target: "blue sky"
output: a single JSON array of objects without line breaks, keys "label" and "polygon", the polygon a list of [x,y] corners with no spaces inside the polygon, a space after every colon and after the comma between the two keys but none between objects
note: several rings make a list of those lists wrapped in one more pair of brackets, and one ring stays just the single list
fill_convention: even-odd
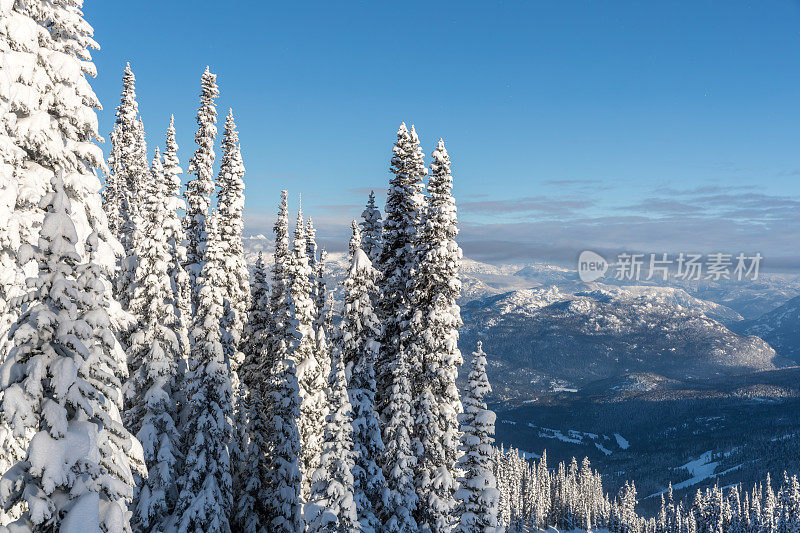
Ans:
[{"label": "blue sky", "polygon": [[184,165],[192,154],[199,78],[207,63],[219,75],[221,116],[232,106],[237,117],[247,171],[247,233],[268,232],[281,188],[303,195],[304,210],[314,218],[329,249],[345,248],[348,221],[359,214],[370,188],[385,189],[392,144],[399,122],[415,123],[427,155],[442,136],[451,155],[465,255],[492,261],[571,260],[584,248],[603,250],[763,252],[765,263],[799,268],[797,244],[800,225],[800,3],[787,1],[563,2],[210,2],[205,0],[129,3],[86,0],[84,9],[102,49],[93,54],[100,74],[92,84],[105,107],[100,116],[103,136],[111,130],[124,62],[131,61],[150,149],[161,143],[171,113],[175,114]]}]

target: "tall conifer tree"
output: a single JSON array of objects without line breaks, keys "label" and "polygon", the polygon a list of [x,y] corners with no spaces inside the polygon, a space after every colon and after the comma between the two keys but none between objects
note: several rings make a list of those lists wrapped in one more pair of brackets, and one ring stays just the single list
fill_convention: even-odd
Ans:
[{"label": "tall conifer tree", "polygon": [[229,367],[226,363],[222,343],[221,321],[223,314],[223,289],[219,284],[223,278],[224,254],[218,234],[218,217],[214,213],[209,222],[202,277],[197,278],[200,284],[197,312],[191,334],[193,347],[187,379],[187,413],[183,439],[185,461],[179,484],[180,491],[176,508],[178,531],[228,532],[230,528],[229,521],[232,504],[232,486],[230,457],[232,406],[232,387]]},{"label": "tall conifer tree", "polygon": [[379,265],[381,271],[379,313],[384,328],[381,350],[376,366],[376,372],[378,385],[377,406],[383,419],[388,420],[391,415],[385,411],[391,391],[392,375],[391,364],[401,357],[406,358],[410,333],[411,303],[409,284],[417,260],[414,249],[424,203],[422,179],[427,173],[419,143],[413,128],[409,131],[403,122],[398,131],[390,168],[393,176],[390,180],[386,206],[386,218],[384,222],[383,243]]},{"label": "tall conifer tree", "polygon": [[302,211],[299,211],[294,236],[290,264],[290,343],[290,355],[296,363],[301,398],[300,419],[298,423],[300,432],[303,482],[303,496],[306,500],[310,495],[312,475],[320,465],[326,412],[325,378],[316,353],[317,339],[314,330],[314,303],[311,297],[311,283],[312,275],[308,260]]},{"label": "tall conifer tree", "polygon": [[[119,105],[116,111],[116,120],[111,139],[115,144],[112,148],[113,166],[110,170],[114,176],[111,185],[117,189],[106,202],[106,209],[113,214],[115,210],[119,210],[119,221],[114,221],[118,238],[124,249],[116,284],[116,294],[123,307],[127,309],[136,266],[135,243],[140,215],[139,208],[144,199],[144,192],[150,179],[150,174],[148,166],[145,133],[139,113],[135,89],[135,77],[128,62],[123,73],[123,88]],[[120,206],[111,206],[109,201],[121,202]]]},{"label": "tall conifer tree", "polygon": [[174,327],[181,343],[181,355],[184,359],[188,358],[190,344],[189,340],[188,331],[191,324],[191,288],[189,282],[189,277],[185,269],[186,257],[185,233],[179,213],[186,211],[186,204],[181,194],[181,181],[180,177],[183,173],[178,156],[178,146],[175,135],[174,117],[170,116],[170,122],[166,134],[166,142],[163,157],[163,169],[166,186],[166,209],[164,225],[170,256],[170,261],[168,269],[177,310],[176,317],[178,321]]},{"label": "tall conifer tree", "polygon": [[361,525],[358,520],[356,504],[354,500],[353,459],[353,415],[347,391],[344,366],[340,357],[334,356],[327,394],[330,407],[326,420],[324,443],[320,466],[314,474],[311,499],[314,505],[307,505],[306,519],[309,523],[309,531],[319,532],[338,531],[356,532],[361,530]]},{"label": "tall conifer tree", "polygon": [[460,488],[455,495],[459,501],[456,514],[459,522],[455,530],[459,533],[471,533],[477,531],[489,533],[499,532],[497,517],[499,494],[495,477],[492,471],[492,447],[494,430],[495,414],[487,408],[485,398],[491,389],[486,373],[486,358],[480,341],[472,359],[464,400],[464,413],[459,416],[462,433],[460,448],[463,454],[459,460],[459,466],[463,473],[459,480]]},{"label": "tall conifer tree", "polygon": [[225,280],[223,284],[225,292],[225,312],[223,323],[225,330],[224,347],[235,368],[241,364],[242,358],[239,345],[241,341],[246,321],[250,298],[249,275],[242,243],[244,196],[244,169],[237,130],[231,109],[225,121],[222,144],[222,156],[218,180],[218,211],[220,219],[220,238],[225,255]]},{"label": "tall conifer tree", "polygon": [[274,226],[275,248],[269,304],[270,313],[268,337],[268,350],[261,367],[265,368],[266,380],[263,388],[267,459],[266,471],[268,475],[264,489],[269,532],[299,533],[303,528],[300,499],[302,487],[302,476],[300,464],[301,440],[298,424],[301,414],[301,396],[296,363],[292,356],[293,334],[291,284],[292,260],[289,249],[289,232],[287,192],[282,190],[277,220]]},{"label": "tall conifer tree", "polygon": [[270,327],[269,292],[267,282],[268,273],[262,253],[259,253],[253,272],[252,297],[248,316],[247,331],[243,344],[244,359],[240,373],[242,384],[242,391],[237,408],[244,412],[245,427],[238,430],[243,434],[241,439],[242,459],[236,467],[235,491],[236,523],[241,530],[247,533],[268,532],[267,525],[267,483],[270,476],[267,453],[270,447],[266,424],[270,418],[264,401],[265,385],[273,370],[266,365],[269,347],[268,343]]},{"label": "tall conifer tree", "polygon": [[[57,170],[62,172],[65,195],[70,199],[71,218],[78,236],[74,244],[84,263],[88,262],[89,251],[85,245],[93,233],[92,261],[103,271],[99,279],[110,286],[109,276],[113,275],[117,259],[123,252],[118,240],[109,229],[99,193],[100,185],[94,169],[105,169],[102,151],[95,143],[99,137],[95,110],[101,106],[87,79],[97,74],[89,50],[99,47],[92,37],[92,28],[83,18],[81,1],[69,2],[58,1],[49,3],[13,2],[3,4],[0,37],[4,47],[4,56],[13,57],[3,70],[4,83],[0,84],[0,107],[4,118],[0,120],[0,272],[0,352],[7,354],[11,346],[9,331],[23,309],[13,302],[26,293],[25,278],[37,273],[36,263],[17,261],[19,247],[24,244],[37,245],[46,211],[39,201],[52,190],[51,181]],[[0,448],[0,467],[4,470],[23,458],[31,432],[14,436],[10,422],[0,418],[0,435],[6,435]],[[119,305],[109,294],[103,294],[114,328],[119,327]],[[112,352],[120,365],[114,366],[119,380],[125,375],[124,355],[117,346]]]},{"label": "tall conifer tree", "polygon": [[462,324],[459,305],[455,302],[460,295],[461,284],[458,273],[462,253],[455,239],[458,234],[456,208],[452,192],[452,177],[450,171],[450,160],[441,138],[432,155],[431,174],[428,184],[427,204],[422,219],[422,227],[415,246],[418,256],[416,271],[411,282],[414,287],[412,297],[414,311],[411,322],[412,332],[410,352],[415,363],[413,394],[415,453],[417,457],[416,482],[420,500],[417,512],[418,523],[424,531],[447,532],[455,520],[453,515],[459,433],[457,416],[462,410],[456,380],[462,359],[458,346],[458,329]]},{"label": "tall conifer tree", "polygon": [[203,265],[204,252],[207,240],[209,209],[214,188],[213,166],[215,157],[214,142],[217,132],[217,113],[215,100],[219,93],[216,82],[216,75],[211,73],[208,66],[201,78],[200,106],[196,118],[198,129],[195,135],[197,148],[189,163],[188,172],[195,175],[187,184],[185,195],[187,203],[187,210],[184,219],[187,242],[187,262],[186,269],[189,275],[192,289],[192,302],[194,307],[198,303],[200,287],[198,281]]},{"label": "tall conifer tree", "polygon": [[354,463],[352,471],[354,482],[354,497],[362,530],[366,532],[380,532],[382,525],[379,518],[385,506],[384,495],[385,479],[380,466],[384,451],[384,447],[374,403],[376,384],[374,366],[379,350],[381,326],[375,310],[378,274],[361,247],[361,237],[358,225],[354,220],[351,226],[353,232],[349,244],[351,262],[347,277],[344,282],[344,304],[340,326],[340,348],[345,370],[349,396],[353,411],[353,441]]},{"label": "tall conifer tree", "polygon": [[375,264],[379,263],[382,245],[382,226],[380,210],[376,207],[374,191],[371,191],[365,209],[362,213],[362,222],[360,223],[362,236],[362,248],[370,260]]},{"label": "tall conifer tree", "polygon": [[382,275],[380,282],[379,316],[383,326],[379,357],[376,366],[377,385],[376,404],[383,424],[383,439],[386,449],[383,458],[383,468],[387,483],[389,496],[384,518],[387,531],[406,531],[417,527],[412,515],[417,503],[413,475],[415,460],[411,446],[412,419],[410,413],[412,397],[411,373],[419,371],[410,351],[412,306],[410,289],[417,258],[414,246],[417,241],[421,213],[424,203],[422,179],[427,172],[416,132],[401,124],[394,147],[390,170],[393,175],[389,183],[380,264]]},{"label": "tall conifer tree", "polygon": [[145,530],[163,529],[164,520],[171,515],[177,496],[175,485],[180,444],[176,421],[177,415],[174,394],[177,388],[176,375],[178,361],[181,357],[181,343],[174,327],[176,323],[174,294],[168,269],[172,261],[165,228],[169,210],[168,185],[165,178],[157,147],[151,166],[151,178],[143,187],[147,202],[140,204],[141,235],[136,239],[135,254],[137,258],[130,309],[138,317],[130,336],[129,356],[135,370],[131,378],[129,406],[126,412],[127,427],[136,433],[142,444],[149,475],[138,483],[134,521]]},{"label": "tall conifer tree", "polygon": [[[38,277],[31,278],[27,309],[14,331],[14,348],[2,364],[3,410],[17,436],[24,436],[32,429],[35,433],[28,446],[26,458],[4,474],[2,481],[3,506],[10,508],[17,502],[26,501],[27,509],[18,522],[20,526],[37,530],[97,531],[101,527],[105,530],[130,531],[130,514],[126,505],[133,495],[133,469],[143,470],[141,447],[124,427],[119,415],[122,405],[121,384],[117,376],[125,373],[115,353],[119,348],[111,329],[104,296],[108,286],[103,269],[93,261],[99,243],[96,234],[90,234],[84,249],[90,260],[83,265],[76,246],[78,237],[71,204],[59,172],[52,180],[53,191],[41,200],[40,207],[46,211],[37,246],[23,245],[19,251],[22,262],[34,259],[39,267]],[[53,455],[66,459],[53,462]],[[37,367],[41,372],[25,371]]]}]

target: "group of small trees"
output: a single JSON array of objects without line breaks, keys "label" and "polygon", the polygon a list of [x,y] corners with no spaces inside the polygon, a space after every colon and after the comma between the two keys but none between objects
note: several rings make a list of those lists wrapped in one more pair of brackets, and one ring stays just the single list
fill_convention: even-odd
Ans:
[{"label": "group of small trees", "polygon": [[515,448],[505,451],[502,447],[493,451],[492,462],[500,496],[499,511],[499,521],[509,531],[546,529],[551,526],[561,529],[593,529],[606,526],[613,504],[603,491],[600,474],[593,470],[587,458],[579,465],[574,458],[568,466],[561,461],[553,471],[548,469],[546,450],[539,461],[526,460]]},{"label": "group of small trees", "polygon": [[588,459],[584,459],[580,467],[574,457],[568,466],[561,461],[554,470],[548,470],[546,451],[539,461],[528,461],[514,448],[507,450],[494,449],[493,458],[494,471],[500,496],[499,521],[509,532],[518,531],[544,530],[551,526],[561,530],[580,529],[584,530],[607,529],[612,533],[783,533],[800,531],[800,484],[797,477],[784,474],[783,481],[776,494],[769,475],[749,492],[736,485],[724,490],[716,485],[696,492],[695,497],[688,503],[674,500],[671,484],[662,496],[660,509],[656,517],[646,518],[636,514],[637,495],[634,483],[626,483],[615,498],[609,497],[603,490],[600,474],[591,469]]}]

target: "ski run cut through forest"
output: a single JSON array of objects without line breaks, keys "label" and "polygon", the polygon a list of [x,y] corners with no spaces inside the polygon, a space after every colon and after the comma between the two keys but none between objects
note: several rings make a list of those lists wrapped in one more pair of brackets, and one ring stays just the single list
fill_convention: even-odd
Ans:
[{"label": "ski run cut through forest", "polygon": [[[233,110],[218,118],[216,76],[208,67],[201,76],[195,143],[184,174],[173,121],[165,121],[163,144],[148,151],[131,68],[126,65],[107,157],[101,151],[97,114],[100,104],[89,83],[96,74],[90,52],[98,47],[79,0],[0,0],[0,395],[0,531],[121,532],[480,532],[606,529],[612,533],[800,532],[800,487],[795,476],[748,487],[707,488],[688,501],[676,501],[669,487],[655,517],[637,515],[637,493],[633,482],[611,496],[587,460],[548,465],[546,453],[537,461],[494,445],[495,416],[485,401],[491,389],[486,370],[491,361],[479,341],[467,357],[459,351],[461,263],[451,161],[442,139],[426,159],[414,126],[400,125],[392,151],[386,203],[382,213],[371,193],[359,219],[352,222],[347,272],[336,291],[324,280],[326,253],[317,247],[315,227],[300,209],[290,217],[288,192],[275,199],[274,252],[247,265],[242,242],[246,174]],[[621,449],[629,443],[616,433]]]}]

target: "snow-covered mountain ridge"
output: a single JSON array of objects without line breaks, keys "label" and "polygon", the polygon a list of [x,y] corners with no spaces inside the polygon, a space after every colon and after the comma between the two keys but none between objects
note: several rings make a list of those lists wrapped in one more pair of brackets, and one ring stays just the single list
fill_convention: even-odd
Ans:
[{"label": "snow-covered mountain ridge", "polygon": [[702,378],[772,369],[789,364],[759,337],[735,334],[722,323],[735,322],[740,315],[726,307],[694,298],[678,288],[605,287],[586,292],[568,292],[555,287],[520,290],[467,303],[461,308],[465,325],[460,332],[462,350],[480,340],[493,361],[490,371],[496,393],[504,399],[534,397],[541,391],[552,389],[551,384],[582,386],[593,381],[633,373],[652,373],[668,379]]},{"label": "snow-covered mountain ridge", "polygon": [[[651,376],[645,385],[640,378],[628,385],[634,389],[660,389],[674,379],[711,377],[774,369],[790,363],[758,336],[769,326],[748,330],[733,325],[748,323],[742,317],[764,307],[772,310],[785,302],[788,293],[800,293],[800,280],[792,276],[766,275],[757,282],[710,282],[623,285],[613,280],[587,284],[580,281],[575,270],[543,263],[495,265],[464,258],[460,270],[463,288],[460,300],[464,322],[459,343],[463,353],[470,353],[477,340],[482,340],[489,359],[489,372],[498,398],[531,399],[555,386],[569,388],[585,386],[593,381],[624,376]],[[338,297],[348,267],[346,253],[331,253],[326,262],[327,285]],[[247,260],[253,263],[261,250],[271,262],[272,240],[260,236],[244,239]]]}]

